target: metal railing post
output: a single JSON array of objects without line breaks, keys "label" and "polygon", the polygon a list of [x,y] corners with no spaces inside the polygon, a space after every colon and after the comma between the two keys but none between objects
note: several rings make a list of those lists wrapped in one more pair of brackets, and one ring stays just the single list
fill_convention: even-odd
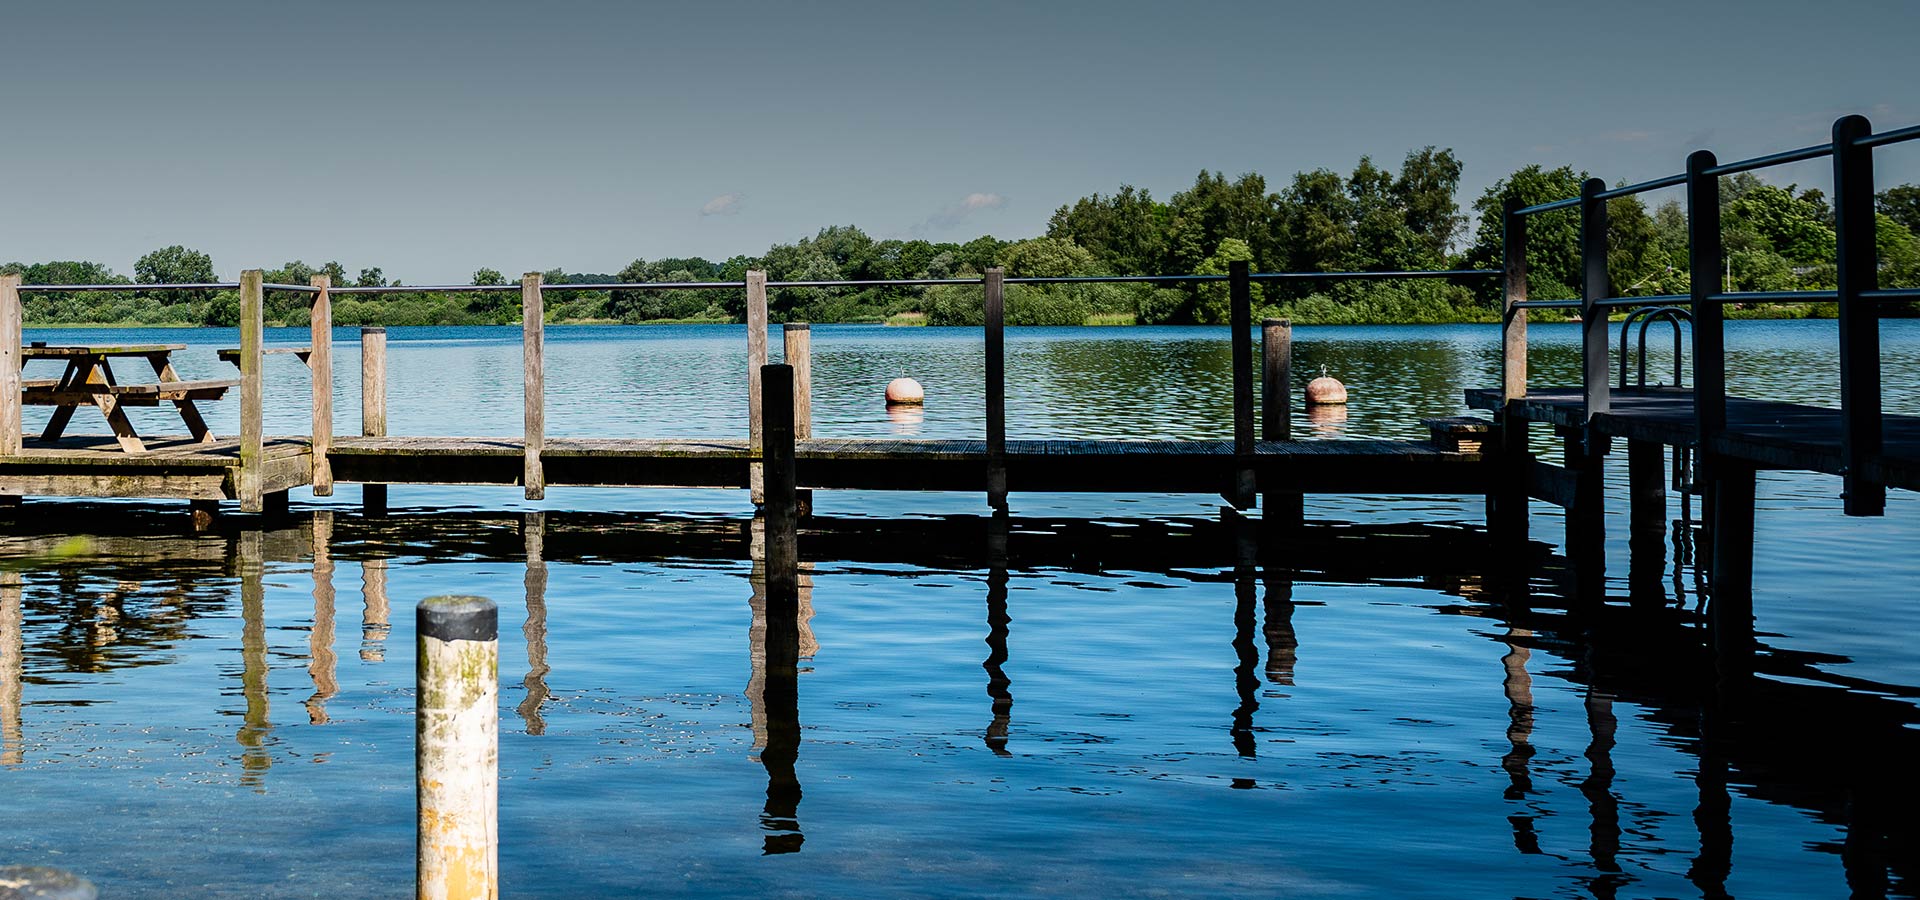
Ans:
[{"label": "metal railing post", "polygon": [[1876,516],[1885,514],[1886,488],[1868,478],[1867,465],[1881,454],[1883,434],[1879,315],[1875,301],[1862,298],[1861,293],[1877,289],[1877,249],[1872,148],[1855,146],[1854,141],[1873,133],[1867,118],[1856,115],[1839,118],[1833,126],[1834,208],[1836,243],[1841,415],[1841,443],[1844,485],[1843,510],[1849,516]]},{"label": "metal railing post", "polygon": [[1596,414],[1608,412],[1610,404],[1610,355],[1607,307],[1602,304],[1611,297],[1607,262],[1608,240],[1608,219],[1605,200],[1595,196],[1605,189],[1605,182],[1594,177],[1582,183],[1580,203],[1581,223],[1582,287],[1581,305],[1584,414],[1589,421]]}]

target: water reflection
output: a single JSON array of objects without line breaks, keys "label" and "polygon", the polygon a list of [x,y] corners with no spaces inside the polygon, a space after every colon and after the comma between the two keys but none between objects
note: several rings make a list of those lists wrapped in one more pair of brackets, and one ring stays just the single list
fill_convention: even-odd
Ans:
[{"label": "water reflection", "polygon": [[309,637],[309,673],[314,685],[314,693],[304,702],[312,725],[326,724],[329,720],[325,705],[326,701],[340,691],[336,675],[337,655],[333,648],[335,637],[335,596],[333,584],[334,565],[332,557],[333,512],[322,510],[314,513],[311,520],[313,593],[314,611],[313,622]]},{"label": "water reflection", "polygon": [[987,616],[989,653],[983,665],[988,675],[987,692],[991,700],[991,718],[984,737],[985,745],[997,756],[1011,756],[1008,746],[1013,698],[1010,688],[1011,682],[1004,669],[1008,656],[1008,641],[1011,619],[1008,609],[1008,593],[1009,575],[1004,567],[990,569],[987,580]]},{"label": "water reflection", "polygon": [[268,666],[265,630],[263,536],[260,531],[246,531],[239,534],[237,563],[242,611],[242,690],[244,701],[243,720],[235,738],[241,748],[242,784],[259,789],[264,785],[264,777],[274,761],[268,747],[272,726],[269,716]]},{"label": "water reflection", "polygon": [[1252,566],[1240,566],[1236,573],[1235,584],[1234,639],[1232,643],[1237,662],[1234,671],[1236,691],[1239,703],[1233,711],[1230,732],[1235,752],[1243,758],[1251,759],[1257,756],[1257,743],[1254,731],[1254,715],[1261,706],[1258,699],[1261,682],[1255,673],[1259,666],[1259,655],[1254,639],[1256,624],[1256,583]]},{"label": "water reflection", "polygon": [[1588,777],[1580,781],[1579,790],[1589,803],[1590,825],[1589,856],[1597,873],[1589,881],[1589,889],[1596,898],[1609,898],[1632,879],[1624,874],[1618,862],[1621,845],[1621,830],[1618,799],[1612,790],[1615,773],[1612,757],[1618,722],[1612,710],[1612,698],[1590,686],[1584,699],[1590,738],[1585,754],[1590,766]]},{"label": "water reflection", "polygon": [[894,435],[905,437],[919,436],[922,432],[922,426],[925,420],[925,411],[922,405],[888,404],[886,408],[887,419],[890,424],[890,432]]},{"label": "water reflection", "polygon": [[764,517],[756,516],[750,527],[750,551],[752,558],[749,632],[751,668],[748,689],[755,745],[767,774],[766,799],[760,819],[764,855],[798,852],[805,840],[797,818],[802,792],[796,769],[800,739],[797,681],[801,657],[818,651],[811,634],[811,573],[803,571],[789,579],[767,578]]},{"label": "water reflection", "polygon": [[1348,419],[1348,407],[1344,405],[1308,405],[1306,409],[1306,419],[1314,436],[1326,439],[1338,438],[1344,436]]},{"label": "water reflection", "polygon": [[24,666],[23,661],[24,644],[21,575],[16,572],[0,568],[0,766],[17,766],[24,762],[24,745],[22,707]]},{"label": "water reflection", "polygon": [[359,652],[361,660],[369,662],[381,662],[385,659],[384,642],[390,630],[390,606],[386,590],[388,560],[383,557],[369,557],[361,561],[363,605],[361,646]]},{"label": "water reflection", "polygon": [[551,696],[546,679],[551,670],[547,662],[547,613],[546,598],[548,571],[544,556],[546,514],[542,512],[524,513],[522,526],[526,567],[524,579],[526,617],[522,629],[527,648],[528,672],[523,681],[527,694],[517,708],[529,735],[542,735],[545,731],[545,721],[541,714],[541,705]]}]

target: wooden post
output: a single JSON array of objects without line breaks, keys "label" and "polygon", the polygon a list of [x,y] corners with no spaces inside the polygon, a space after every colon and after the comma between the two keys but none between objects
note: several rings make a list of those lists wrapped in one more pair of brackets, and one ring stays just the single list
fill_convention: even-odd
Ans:
[{"label": "wooden post", "polygon": [[1518,305],[1527,299],[1528,277],[1525,217],[1516,214],[1523,204],[1517,196],[1506,199],[1503,210],[1503,310],[1502,409],[1496,412],[1496,433],[1489,449],[1495,466],[1494,485],[1487,498],[1489,529],[1502,541],[1525,541],[1529,526],[1528,470],[1532,459],[1528,445],[1528,422],[1518,414],[1515,403],[1526,396],[1528,373],[1527,309]]},{"label": "wooden post", "polygon": [[1885,514],[1886,488],[1866,477],[1869,463],[1881,454],[1883,436],[1879,312],[1875,301],[1861,298],[1863,292],[1876,290],[1878,265],[1872,148],[1855,146],[1854,141],[1873,133],[1868,119],[1855,115],[1839,119],[1833,126],[1836,248],[1841,404],[1841,442],[1844,478],[1843,509],[1849,516],[1876,516]]},{"label": "wooden post", "polygon": [[22,280],[20,274],[0,274],[0,455],[20,454],[23,444],[22,405],[20,376],[22,364],[21,350],[23,343],[23,310],[18,288]]},{"label": "wooden post", "polygon": [[1526,219],[1516,214],[1522,203],[1518,197],[1509,197],[1505,202],[1503,214],[1503,351],[1502,372],[1503,400],[1509,402],[1527,395],[1527,309],[1515,305],[1527,299]]},{"label": "wooden post", "polygon": [[[783,326],[783,361],[793,368],[794,394],[794,433],[797,442],[812,439],[811,422],[811,362],[810,323],[789,323]],[[798,515],[804,517],[812,514],[812,490],[796,489]]]},{"label": "wooden post", "polygon": [[[766,272],[761,270],[748,270],[745,277],[747,294],[748,386],[749,446],[750,456],[757,459],[761,454],[763,443],[762,409],[764,400],[764,390],[761,380],[761,371],[768,361],[768,318]],[[756,461],[749,465],[749,486],[751,502],[758,506],[765,502],[764,473],[763,463]]]},{"label": "wooden post", "polygon": [[[1262,439],[1266,441],[1291,441],[1291,324],[1289,319],[1265,319],[1262,324]],[[1268,526],[1298,527],[1303,520],[1303,495],[1296,491],[1280,491],[1269,488],[1265,491],[1262,503],[1263,523]]]},{"label": "wooden post", "polygon": [[[362,327],[361,332],[361,381],[362,435],[368,437],[384,437],[387,432],[386,396],[386,331],[384,327]],[[387,484],[365,484],[362,488],[363,513],[367,515],[384,515],[387,509],[388,489]]]},{"label": "wooden post", "polygon": [[1245,261],[1230,261],[1231,347],[1235,467],[1235,480],[1226,499],[1237,509],[1245,509],[1253,505],[1256,488],[1252,375],[1251,308],[1249,264]]},{"label": "wooden post", "polygon": [[1581,308],[1583,378],[1586,419],[1608,411],[1610,402],[1610,349],[1608,337],[1608,307],[1600,305],[1611,297],[1607,263],[1608,243],[1608,219],[1605,201],[1596,196],[1605,189],[1605,182],[1597,177],[1583,181],[1581,196],[1581,246],[1583,269]]},{"label": "wooden post", "polygon": [[1666,601],[1664,581],[1667,545],[1666,447],[1657,441],[1629,440],[1627,449],[1629,498],[1629,572],[1630,594],[1636,604],[1664,605]]},{"label": "wooden post", "polygon": [[986,411],[987,494],[990,508],[1005,512],[1008,508],[1008,487],[1006,460],[1004,268],[989,266],[984,276],[985,379],[984,388]]},{"label": "wooden post", "polygon": [[1708,171],[1718,164],[1712,151],[1702,150],[1690,154],[1686,162],[1689,248],[1689,267],[1694,276],[1691,280],[1694,401],[1698,463],[1703,470],[1711,468],[1715,440],[1726,427],[1724,333],[1721,274],[1724,261],[1722,241],[1719,178]]},{"label": "wooden post", "polygon": [[264,511],[263,458],[263,381],[264,299],[262,270],[254,269],[242,271],[240,282],[240,306],[241,432],[239,450],[240,468],[236,471],[238,500],[243,513],[259,513]]},{"label": "wooden post", "polygon": [[478,597],[443,596],[426,599],[417,606],[416,776],[417,802],[417,897],[450,900],[498,897],[498,708],[498,609],[492,601]]},{"label": "wooden post", "polygon": [[794,453],[794,387],[793,368],[789,365],[766,365],[759,370],[764,390],[764,459],[765,463],[764,506],[767,523],[767,588],[770,597],[791,596],[797,599],[798,576],[796,463]]},{"label": "wooden post", "polygon": [[524,274],[522,281],[524,392],[524,457],[523,480],[525,498],[531,500],[543,499],[545,486],[542,453],[544,449],[544,376],[543,325],[544,321],[542,275],[537,272]]},{"label": "wooden post", "polygon": [[313,478],[312,489],[315,496],[331,496],[333,492],[333,478],[328,457],[332,436],[333,397],[332,356],[331,350],[332,322],[330,294],[331,282],[329,275],[312,275],[310,283],[317,290],[313,297],[310,316],[311,350],[308,361],[311,375],[312,404],[311,446],[313,461]]}]

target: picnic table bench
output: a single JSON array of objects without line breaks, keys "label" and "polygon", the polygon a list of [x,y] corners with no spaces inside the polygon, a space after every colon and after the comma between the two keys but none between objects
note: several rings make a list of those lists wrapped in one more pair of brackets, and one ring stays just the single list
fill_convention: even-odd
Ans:
[{"label": "picnic table bench", "polygon": [[[172,365],[169,355],[185,345],[113,345],[51,346],[38,342],[22,348],[22,365],[37,359],[65,360],[67,369],[58,379],[35,378],[22,380],[22,404],[56,406],[41,437],[48,442],[60,439],[78,406],[91,404],[104,414],[123,452],[144,453],[147,449],[123,409],[129,406],[157,406],[163,402],[172,402],[196,442],[209,443],[215,439],[194,404],[198,400],[219,400],[229,389],[239,385],[237,380],[187,380],[180,377]],[[142,358],[150,365],[158,381],[141,383],[120,383],[110,365],[114,358]]]}]

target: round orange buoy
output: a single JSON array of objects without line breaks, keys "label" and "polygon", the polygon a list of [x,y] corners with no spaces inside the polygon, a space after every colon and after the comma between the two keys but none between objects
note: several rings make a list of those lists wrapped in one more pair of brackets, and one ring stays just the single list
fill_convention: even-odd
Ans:
[{"label": "round orange buoy", "polygon": [[924,391],[920,383],[911,378],[902,377],[894,379],[888,383],[885,393],[886,401],[889,405],[920,405],[924,403]]},{"label": "round orange buoy", "polygon": [[1346,389],[1342,382],[1326,374],[1326,370],[1323,366],[1321,376],[1312,380],[1305,389],[1305,401],[1308,406],[1329,406],[1346,404],[1348,399]]}]

